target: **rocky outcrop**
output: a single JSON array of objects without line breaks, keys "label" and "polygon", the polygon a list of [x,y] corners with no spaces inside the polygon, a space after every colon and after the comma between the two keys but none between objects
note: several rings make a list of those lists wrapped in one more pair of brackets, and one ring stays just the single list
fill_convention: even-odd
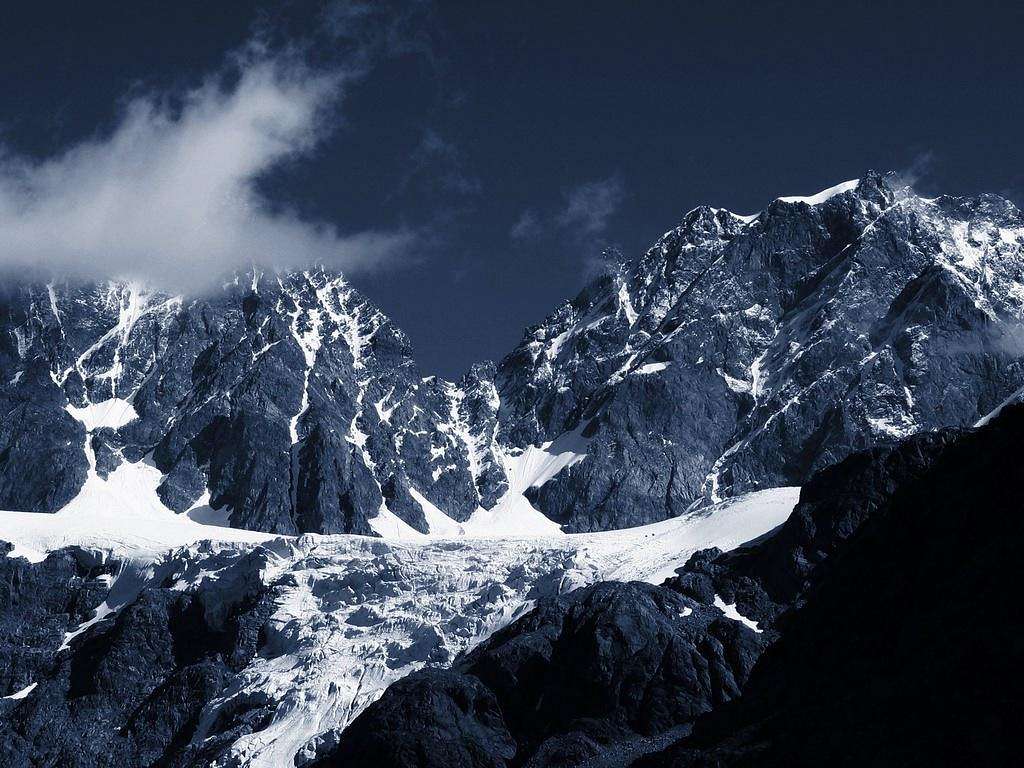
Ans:
[{"label": "rocky outcrop", "polygon": [[778,199],[753,218],[705,207],[693,210],[643,256],[597,281],[540,325],[529,329],[520,347],[498,367],[498,385],[502,400],[502,434],[511,442],[545,441],[582,424],[591,438],[586,457],[530,495],[537,508],[573,531],[642,523],[678,513],[693,504],[759,487],[803,484],[819,470],[856,451],[925,430],[973,424],[1024,383],[1019,332],[1024,318],[1024,219],[1013,205],[999,197],[921,199],[891,176],[869,175],[809,199]]},{"label": "rocky outcrop", "polygon": [[138,461],[147,455],[166,474],[158,491],[166,506],[182,512],[208,492],[212,506],[229,511],[231,525],[276,533],[329,532],[375,533],[369,524],[383,504],[415,529],[427,531],[422,505],[412,494],[413,489],[458,521],[466,519],[481,503],[492,504],[506,482],[484,433],[493,434],[497,408],[487,366],[475,368],[459,386],[418,375],[407,337],[338,276],[318,270],[288,274],[238,276],[217,295],[190,299],[153,293],[136,284],[87,285],[26,283],[8,287],[2,301],[1,396],[7,414],[0,432],[0,507],[53,512],[73,498],[87,477],[83,426],[65,409],[118,399],[129,402],[138,418],[117,426],[92,447],[102,476],[122,461]]},{"label": "rocky outcrop", "polygon": [[608,582],[543,602],[529,615],[494,636],[447,671],[430,670],[412,674],[392,687],[342,734],[338,746],[316,766],[495,766],[570,764],[596,754],[612,742],[654,735],[690,721],[713,705],[737,696],[763,644],[760,636],[724,617],[718,610],[692,602],[675,592],[645,584]]},{"label": "rocky outcrop", "polygon": [[[202,591],[175,589],[172,584],[146,589],[108,620],[76,639],[76,627],[87,620],[84,608],[96,599],[96,569],[109,575],[118,563],[87,568],[88,582],[76,573],[65,586],[49,578],[56,567],[84,569],[73,553],[63,549],[35,566],[18,557],[0,561],[12,574],[10,583],[27,582],[40,587],[36,600],[19,599],[1,613],[6,624],[32,623],[33,638],[12,635],[11,640],[34,645],[32,654],[22,645],[12,657],[20,662],[38,657],[34,670],[17,670],[11,677],[32,677],[31,695],[0,702],[0,761],[7,765],[88,767],[114,765],[207,765],[208,758],[243,734],[259,728],[272,711],[269,701],[255,702],[226,721],[204,722],[200,716],[205,706],[225,689],[256,652],[273,603],[257,573],[266,564],[257,553],[238,559],[217,583],[207,583]],[[199,730],[205,739],[199,747],[188,746]],[[78,588],[73,600],[53,591],[63,586],[63,593]]]},{"label": "rocky outcrop", "polygon": [[0,541],[0,669],[0,697],[14,696],[30,687],[50,664],[65,635],[86,620],[103,600],[108,592],[113,566],[80,549],[66,549],[51,554],[41,562],[33,564],[21,557],[11,554],[12,545]]}]

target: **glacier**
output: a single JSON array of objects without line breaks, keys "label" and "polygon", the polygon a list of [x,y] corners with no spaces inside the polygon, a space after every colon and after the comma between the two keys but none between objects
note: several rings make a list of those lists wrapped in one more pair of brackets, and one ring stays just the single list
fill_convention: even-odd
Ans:
[{"label": "glacier", "polygon": [[[787,519],[799,496],[798,488],[777,488],[730,499],[696,513],[632,529],[569,535],[556,530],[508,530],[514,514],[488,532],[487,519],[468,523],[464,532],[371,537],[347,534],[283,536],[204,524],[164,507],[156,492],[161,473],[145,461],[121,463],[105,480],[92,473],[79,496],[56,514],[0,511],[0,537],[15,545],[8,555],[40,562],[49,552],[72,547],[115,565],[107,597],[88,620],[67,634],[60,651],[73,650],[76,639],[135,600],[148,585],[171,584],[175,590],[208,592],[212,583],[246,585],[256,577],[275,594],[264,648],[241,672],[235,682],[204,709],[202,721],[207,729],[233,702],[263,695],[275,704],[269,725],[234,742],[221,764],[273,768],[314,753],[319,743],[333,738],[394,681],[426,665],[443,666],[528,610],[538,597],[562,593],[603,580],[663,582],[696,551],[713,547],[728,551],[771,530]],[[572,461],[573,451],[537,452],[519,458],[520,482],[539,479]],[[122,413],[112,403],[93,412]],[[193,739],[205,738],[202,724]]]}]

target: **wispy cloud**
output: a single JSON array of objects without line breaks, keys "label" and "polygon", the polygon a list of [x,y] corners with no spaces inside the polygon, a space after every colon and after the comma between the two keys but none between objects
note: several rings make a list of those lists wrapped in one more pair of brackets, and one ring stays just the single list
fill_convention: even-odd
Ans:
[{"label": "wispy cloud", "polygon": [[427,128],[411,157],[409,170],[400,183],[400,189],[405,189],[415,182],[426,184],[439,191],[464,196],[471,196],[479,194],[482,188],[481,180],[467,170],[463,154],[457,145],[432,128]]},{"label": "wispy cloud", "polygon": [[604,232],[612,215],[617,211],[624,198],[624,190],[622,180],[616,176],[579,185],[565,194],[566,205],[557,218],[559,225],[569,228],[577,228],[584,234],[592,235]]},{"label": "wispy cloud", "polygon": [[580,184],[563,192],[563,205],[555,213],[545,216],[533,209],[526,209],[510,229],[509,236],[515,241],[528,241],[549,234],[567,234],[577,237],[591,238],[605,233],[612,218],[625,198],[625,187],[620,176],[614,175],[607,178]]},{"label": "wispy cloud", "polygon": [[936,162],[936,157],[934,152],[928,150],[918,152],[907,166],[895,172],[899,184],[914,189],[927,179]]},{"label": "wispy cloud", "polygon": [[253,262],[279,267],[320,261],[352,271],[394,260],[412,244],[415,236],[407,231],[342,232],[332,224],[307,221],[294,212],[269,209],[256,190],[256,180],[276,166],[312,152],[337,118],[336,110],[349,86],[366,71],[367,57],[361,56],[350,65],[315,71],[293,53],[270,53],[256,44],[231,57],[227,66],[187,93],[149,95],[128,102],[116,127],[106,136],[80,143],[42,161],[31,160],[0,146],[0,266],[31,267],[86,276],[141,276],[177,289],[198,288],[213,278]]},{"label": "wispy cloud", "polygon": [[524,241],[534,239],[540,236],[544,231],[544,226],[538,213],[532,209],[526,209],[520,216],[511,228],[509,234],[512,239],[516,241]]}]

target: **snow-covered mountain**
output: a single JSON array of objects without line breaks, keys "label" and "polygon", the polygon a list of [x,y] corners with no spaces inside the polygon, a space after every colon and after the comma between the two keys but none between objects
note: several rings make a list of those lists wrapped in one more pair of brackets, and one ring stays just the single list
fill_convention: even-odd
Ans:
[{"label": "snow-covered mountain", "polygon": [[[766,640],[747,615],[774,627],[775,613],[734,584],[691,605],[656,589],[600,585],[579,598],[547,600],[604,579],[662,582],[702,549],[730,550],[773,531],[789,517],[800,486],[850,453],[938,427],[980,424],[1024,390],[1024,216],[999,197],[922,199],[889,175],[869,174],[807,198],[779,198],[753,217],[706,207],[695,209],[637,260],[615,266],[535,327],[500,364],[478,364],[457,383],[421,375],[405,334],[340,276],[325,270],[239,274],[207,296],[167,296],[137,284],[7,280],[0,299],[0,526],[0,653],[0,765],[276,766],[331,758],[343,730],[393,682],[424,666],[443,667],[539,603],[524,623],[541,633],[610,615],[608,653],[616,659],[624,604],[697,667],[723,673],[682,703],[694,713],[737,691]],[[825,552],[802,540],[818,529],[795,518],[758,551],[782,553],[787,568],[811,568]],[[893,490],[885,476],[870,488],[869,508]],[[861,507],[857,490],[826,503]],[[756,576],[768,586],[779,570],[771,562]],[[891,455],[917,461],[913,440]],[[805,590],[808,574],[782,574]],[[841,539],[854,530],[838,517]]]},{"label": "snow-covered mountain", "polygon": [[1012,204],[996,196],[922,199],[895,178],[871,173],[808,198],[779,198],[753,217],[704,206],[691,211],[644,255],[594,283],[535,328],[498,368],[501,437],[514,445],[551,439],[583,423],[587,457],[528,495],[542,513],[576,531],[641,523],[682,512],[692,505],[758,487],[803,483],[813,472],[861,448],[931,428],[974,423],[1024,384],[1024,218]]},{"label": "snow-covered mountain", "polygon": [[[419,376],[406,336],[340,277],[318,270],[286,274],[238,276],[214,296],[191,299],[152,293],[137,284],[9,284],[3,310],[3,396],[9,418],[0,438],[7,449],[0,472],[0,508],[53,512],[73,500],[88,476],[94,453],[96,471],[105,476],[122,462],[149,461],[164,474],[157,490],[165,505],[179,512],[207,503],[226,512],[233,526],[278,533],[325,532],[375,533],[369,520],[395,520],[425,533],[432,513],[444,523],[467,519],[478,506],[492,507],[505,479],[490,442],[496,406],[485,368],[470,373],[460,385]],[[84,423],[75,417],[87,409],[116,413],[115,420]]]},{"label": "snow-covered mountain", "polygon": [[[974,423],[1024,385],[1024,217],[1011,203],[996,197],[922,199],[890,176],[871,173],[808,198],[779,198],[754,217],[700,206],[638,259],[610,271],[525,334],[523,342],[496,367],[481,363],[457,383],[420,375],[407,336],[340,276],[326,271],[237,275],[212,297],[170,297],[134,284],[6,283],[0,310],[0,405],[7,416],[0,428],[0,509],[55,512],[77,496],[93,466],[101,477],[123,462],[149,462],[163,474],[157,493],[176,512],[210,504],[237,527],[282,534],[458,531],[463,524],[601,530],[653,522],[744,490],[802,483],[811,473],[860,448],[935,427]],[[84,424],[76,415],[93,406],[118,413],[115,421]]]}]

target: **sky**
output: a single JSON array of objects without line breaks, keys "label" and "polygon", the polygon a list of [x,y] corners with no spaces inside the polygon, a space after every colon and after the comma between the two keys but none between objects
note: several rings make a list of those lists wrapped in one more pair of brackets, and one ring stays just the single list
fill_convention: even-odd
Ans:
[{"label": "sky", "polygon": [[910,172],[922,194],[997,192],[1024,203],[1024,60],[1020,48],[1024,7],[1015,3],[896,3],[664,2],[404,2],[135,2],[35,3],[7,9],[0,31],[0,265],[43,265],[70,273],[137,274],[191,292],[250,260],[296,267],[316,260],[338,268],[410,335],[423,371],[456,378],[475,360],[501,358],[519,341],[525,327],[541,320],[593,277],[607,248],[635,257],[695,206],[704,203],[752,214],[780,195],[806,195],[874,169]]}]

